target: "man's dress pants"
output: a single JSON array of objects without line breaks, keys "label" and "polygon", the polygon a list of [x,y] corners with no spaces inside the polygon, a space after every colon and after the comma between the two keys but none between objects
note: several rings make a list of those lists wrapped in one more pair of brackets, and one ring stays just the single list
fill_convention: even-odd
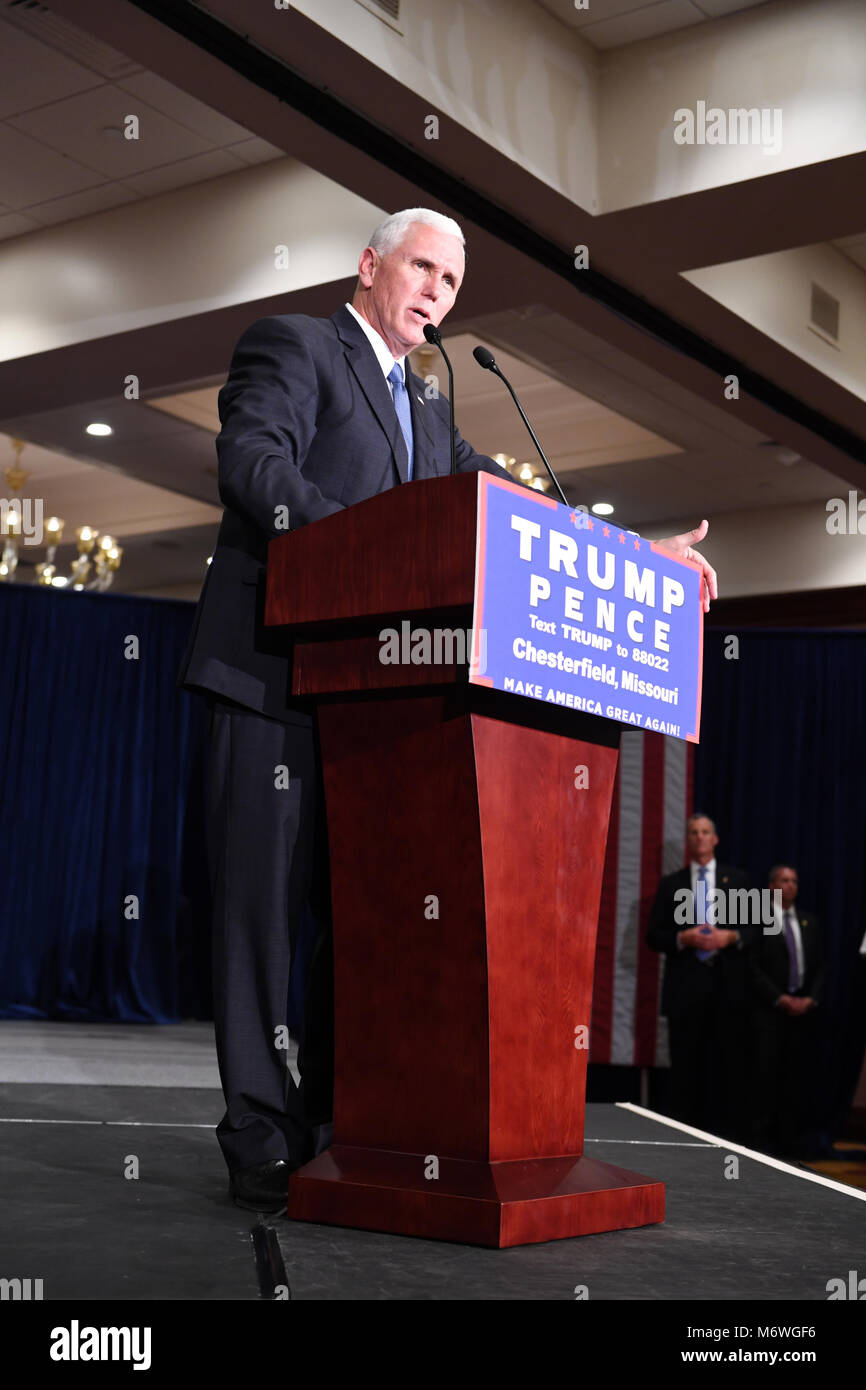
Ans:
[{"label": "man's dress pants", "polygon": [[700,965],[701,974],[695,974],[691,996],[668,1019],[671,1067],[670,1113],[679,1120],[732,1140],[749,1139],[749,1088],[747,1079],[748,1027],[745,1010],[732,1002],[718,961]]},{"label": "man's dress pants", "polygon": [[[328,886],[327,835],[315,728],[279,722],[214,697],[209,701],[208,846],[213,905],[213,963],[214,1015],[218,1064],[227,1107],[216,1133],[230,1172],[276,1159],[304,1162],[319,1149],[320,1127],[330,1122],[333,1090],[333,967]],[[292,955],[301,929],[314,931],[297,1063],[302,1085],[297,1086],[287,1064],[286,1029]]]}]

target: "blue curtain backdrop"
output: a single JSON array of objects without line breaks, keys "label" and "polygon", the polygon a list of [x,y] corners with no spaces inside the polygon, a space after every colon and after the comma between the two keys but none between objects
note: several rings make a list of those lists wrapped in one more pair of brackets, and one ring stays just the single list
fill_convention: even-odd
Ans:
[{"label": "blue curtain backdrop", "polygon": [[[204,706],[200,699],[177,690],[174,683],[194,613],[192,603],[0,586],[0,769],[3,803],[0,819],[0,1017],[170,1022],[211,1016],[208,889],[204,827]],[[819,913],[830,967],[828,997],[822,1013],[821,1124],[826,1133],[837,1132],[853,1092],[866,1038],[866,960],[857,953],[866,925],[866,747],[862,709],[866,693],[866,634],[847,632],[742,630],[732,634],[709,629],[705,641],[702,741],[697,751],[695,802],[719,824],[720,856],[750,871],[761,885],[772,862],[793,861],[800,874],[800,903]],[[291,1011],[296,1013],[304,974],[300,951],[293,972]],[[124,915],[128,895],[139,898],[139,918]],[[729,634],[740,642],[736,660],[724,656]],[[138,660],[125,659],[130,636],[138,638]]]},{"label": "blue curtain backdrop", "polygon": [[[838,1132],[852,1100],[866,1042],[866,958],[858,954],[866,920],[866,633],[845,631],[709,629],[705,639],[702,733],[695,764],[695,805],[718,823],[720,857],[753,873],[757,886],[765,886],[768,868],[781,861],[799,870],[799,905],[815,912],[821,922],[828,961],[828,996],[822,1012],[819,1089],[815,1099],[819,1131],[825,1138]],[[738,656],[725,656],[731,635],[738,640]]]},{"label": "blue curtain backdrop", "polygon": [[[192,603],[0,585],[0,771],[3,775],[0,826],[0,1017],[170,1022],[210,1016],[209,905],[203,814],[203,703],[174,685],[194,612]],[[138,898],[138,919],[124,914],[128,896]],[[130,636],[138,639],[138,659],[125,659]]]}]

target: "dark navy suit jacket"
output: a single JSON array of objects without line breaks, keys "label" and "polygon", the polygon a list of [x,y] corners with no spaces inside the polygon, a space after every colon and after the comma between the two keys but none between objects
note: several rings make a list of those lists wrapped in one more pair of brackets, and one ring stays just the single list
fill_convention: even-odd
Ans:
[{"label": "dark navy suit jacket", "polygon": [[[209,691],[268,716],[290,722],[311,724],[311,714],[301,704],[288,702],[289,662],[286,633],[267,630],[263,621],[265,572],[268,542],[286,529],[277,527],[277,506],[288,507],[290,530],[314,522],[408,480],[408,454],[388,385],[368,338],[349,310],[343,305],[329,318],[292,315],[263,318],[252,324],[238,342],[218,404],[222,429],[216,441],[220,496],[225,508],[213,557],[198,604],[178,683],[188,688]],[[447,398],[426,399],[423,380],[406,370],[413,425],[413,481],[450,472],[449,409]],[[456,432],[456,457],[458,472],[485,470],[515,481],[489,457],[478,453]]]},{"label": "dark navy suit jacket", "polygon": [[[751,984],[756,1000],[773,1009],[783,993],[787,993],[790,963],[784,932],[761,935],[752,954],[750,965]],[[826,976],[822,938],[818,920],[814,915],[798,909],[797,914],[800,930],[804,962],[804,979],[799,994],[814,998],[819,1005],[823,1000]]]},{"label": "dark navy suit jacket", "polygon": [[[677,933],[685,928],[675,919],[677,890],[691,888],[690,866],[685,867],[661,879],[651,913],[646,938],[647,944],[653,949],[666,954],[660,1013],[670,1019],[689,1014],[700,1015],[718,980],[722,983],[727,1004],[734,1010],[743,1011],[747,1003],[747,976],[749,951],[758,938],[762,926],[745,924],[735,926],[740,935],[740,946],[732,945],[720,951],[711,964],[700,962],[693,948],[677,947]],[[754,886],[743,871],[716,861],[716,889],[749,889]]]}]

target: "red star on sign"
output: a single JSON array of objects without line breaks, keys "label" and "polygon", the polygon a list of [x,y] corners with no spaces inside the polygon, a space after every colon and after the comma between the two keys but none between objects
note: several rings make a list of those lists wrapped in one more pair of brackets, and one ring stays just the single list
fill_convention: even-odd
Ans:
[{"label": "red star on sign", "polygon": [[625,544],[625,538],[624,534],[620,532],[618,536],[618,540],[620,544]]},{"label": "red star on sign", "polygon": [[593,530],[594,528],[594,523],[592,519],[587,515],[586,522],[586,529]]},{"label": "red star on sign", "polygon": [[603,535],[606,539],[610,534],[610,528],[606,526],[603,529]]},{"label": "red star on sign", "polygon": [[641,549],[640,548],[640,542],[638,538],[635,538],[634,543],[634,548],[637,550]]}]

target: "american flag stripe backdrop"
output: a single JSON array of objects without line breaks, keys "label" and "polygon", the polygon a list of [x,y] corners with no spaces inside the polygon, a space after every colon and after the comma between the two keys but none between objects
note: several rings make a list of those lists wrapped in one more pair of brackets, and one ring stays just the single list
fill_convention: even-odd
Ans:
[{"label": "american flag stripe backdrop", "polygon": [[623,732],[611,814],[600,909],[590,1050],[590,1062],[642,1066],[669,1064],[666,1027],[658,1014],[662,957],[644,944],[649,915],[660,878],[684,864],[685,821],[693,806],[694,745],[656,733],[629,729]]}]

